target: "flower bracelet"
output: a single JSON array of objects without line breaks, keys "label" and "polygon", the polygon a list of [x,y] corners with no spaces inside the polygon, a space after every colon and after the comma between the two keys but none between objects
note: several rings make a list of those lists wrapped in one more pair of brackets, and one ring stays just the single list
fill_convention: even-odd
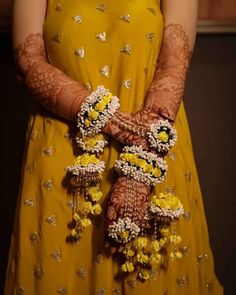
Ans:
[{"label": "flower bracelet", "polygon": [[78,114],[77,126],[79,130],[75,140],[78,146],[84,152],[80,155],[78,155],[71,165],[65,168],[72,186],[73,204],[73,218],[70,227],[71,230],[69,238],[78,243],[84,229],[92,224],[92,216],[101,214],[102,209],[100,204],[98,203],[102,197],[102,193],[99,186],[105,166],[104,161],[100,160],[99,156],[103,151],[108,142],[105,137],[101,132],[102,129],[113,114],[119,107],[119,102],[117,97],[112,95],[110,91],[101,85],[96,88],[84,101]]},{"label": "flower bracelet", "polygon": [[77,126],[82,135],[92,135],[100,133],[102,129],[106,123],[112,116],[117,110],[120,106],[118,97],[112,95],[112,93],[102,85],[100,85],[88,96],[81,106],[81,108],[77,115],[78,115]]},{"label": "flower bracelet", "polygon": [[151,147],[155,148],[159,152],[168,152],[175,144],[177,140],[177,133],[176,129],[172,126],[168,120],[159,120],[158,122],[149,126],[147,132],[147,138],[149,142]]},{"label": "flower bracelet", "polygon": [[141,146],[134,146],[134,145],[130,147],[126,145],[123,149],[123,152],[120,154],[119,159],[115,161],[115,169],[118,174],[123,175],[129,176],[133,178],[138,181],[142,182],[148,186],[153,186],[163,181],[166,175],[167,169],[167,165],[164,159],[150,152],[143,150]]}]

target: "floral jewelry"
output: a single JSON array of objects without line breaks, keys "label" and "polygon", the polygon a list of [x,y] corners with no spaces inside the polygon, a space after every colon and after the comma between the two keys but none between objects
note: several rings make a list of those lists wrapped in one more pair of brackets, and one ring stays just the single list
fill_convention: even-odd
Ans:
[{"label": "floral jewelry", "polygon": [[[86,99],[77,115],[78,115],[77,127],[80,129],[75,139],[77,143],[78,147],[82,149],[84,153],[76,157],[72,165],[68,166],[66,170],[70,177],[70,182],[74,189],[74,194],[76,197],[71,228],[71,237],[78,242],[84,229],[92,224],[90,217],[93,215],[99,215],[102,210],[101,205],[98,203],[102,197],[102,193],[100,190],[98,185],[102,178],[102,173],[105,167],[105,163],[99,159],[99,155],[103,152],[104,147],[108,143],[104,136],[100,133],[107,120],[109,119],[119,106],[118,98],[102,86],[98,86]],[[80,201],[82,194],[84,198],[83,202]]]},{"label": "floral jewelry", "polygon": [[100,85],[88,96],[83,104],[82,103],[81,109],[78,113],[77,127],[78,127],[80,132],[84,135],[92,135],[100,133],[102,129],[106,123],[117,110],[120,106],[118,97],[112,95],[112,93],[107,89],[103,87],[105,86]]},{"label": "floral jewelry", "polygon": [[154,195],[151,199],[149,209],[151,213],[156,215],[157,219],[162,220],[167,220],[167,221],[175,219],[179,219],[180,216],[184,214],[184,211],[183,206],[178,197],[171,193],[167,193],[161,192],[158,196]]},{"label": "floral jewelry", "polygon": [[159,157],[152,153],[143,150],[141,146],[125,146],[123,149],[123,153],[121,153],[118,160],[116,160],[114,167],[118,174],[129,176],[133,178],[138,181],[142,182],[149,186],[157,184],[163,181],[166,175],[167,169],[167,165],[163,158]]},{"label": "floral jewelry", "polygon": [[150,125],[147,132],[148,141],[149,141],[151,147],[155,148],[159,152],[166,152],[175,145],[175,144],[177,140],[177,133],[176,129],[172,126],[168,120],[160,120],[156,123]]}]

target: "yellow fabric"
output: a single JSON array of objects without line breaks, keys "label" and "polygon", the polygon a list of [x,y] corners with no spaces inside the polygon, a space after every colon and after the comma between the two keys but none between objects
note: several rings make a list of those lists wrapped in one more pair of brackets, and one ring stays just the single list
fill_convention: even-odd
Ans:
[{"label": "yellow fabric", "polygon": [[[77,153],[68,135],[74,136],[76,130],[75,126],[48,112],[33,100],[26,139],[25,154],[22,169],[22,176],[6,279],[5,294],[47,295],[60,294],[82,295],[101,294],[149,295],[164,294],[174,295],[179,294],[222,294],[223,290],[214,273],[214,264],[211,249],[209,244],[207,227],[202,198],[194,157],[189,129],[183,102],[180,107],[175,124],[178,134],[178,142],[166,158],[169,167],[167,179],[163,184],[156,186],[156,192],[166,190],[175,191],[181,200],[188,215],[177,223],[176,230],[182,237],[181,245],[184,255],[182,260],[170,262],[168,266],[159,270],[157,277],[153,274],[152,278],[144,283],[133,279],[134,275],[127,277],[117,278],[117,264],[112,258],[104,254],[103,238],[104,234],[104,216],[95,217],[93,224],[86,229],[79,244],[69,244],[66,239],[69,234],[68,225],[72,217],[72,210],[69,206],[73,199],[67,188],[64,168],[71,164]],[[122,111],[133,112],[141,108],[147,90],[152,80],[156,61],[162,41],[163,27],[163,17],[157,0],[117,1],[103,1],[105,8],[104,12],[96,8],[100,2],[93,0],[80,0],[57,1],[49,0],[44,30],[47,49],[50,62],[84,84],[90,83],[93,91],[101,83],[119,97]],[[102,157],[107,165],[101,185],[103,194],[102,205],[104,209],[110,189],[117,175],[111,170],[122,146],[111,140]],[[98,72],[105,64],[110,67],[109,77]],[[84,46],[84,59],[75,54],[75,50]],[[130,54],[119,51],[127,44],[132,45]],[[95,36],[105,31],[107,39],[103,42]],[[131,79],[131,87],[127,88],[122,81]],[[81,23],[74,21],[73,16],[82,15]],[[130,23],[119,18],[125,15],[130,15]],[[154,33],[153,41],[147,38],[147,33]],[[54,251],[60,251],[53,258]]]}]

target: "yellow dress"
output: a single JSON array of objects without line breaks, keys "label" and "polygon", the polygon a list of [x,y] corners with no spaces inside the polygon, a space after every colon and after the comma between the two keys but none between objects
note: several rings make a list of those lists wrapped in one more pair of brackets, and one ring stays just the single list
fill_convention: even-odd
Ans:
[{"label": "yellow dress", "polygon": [[[168,174],[165,182],[155,187],[157,192],[165,190],[176,192],[183,204],[187,214],[177,222],[177,232],[182,236],[181,249],[184,258],[169,263],[168,267],[160,269],[157,273],[152,273],[151,278],[145,282],[137,281],[134,274],[122,279],[117,279],[118,264],[111,257],[104,255],[104,213],[96,218],[92,225],[85,230],[79,244],[72,244],[65,241],[69,233],[68,225],[72,217],[73,197],[67,190],[65,180],[65,168],[73,162],[75,155],[71,139],[75,133],[74,125],[47,111],[33,100],[26,137],[26,144],[18,202],[6,276],[5,295],[19,294],[32,295],[48,295],[59,294],[78,295],[147,294],[151,295],[162,294],[172,295],[181,294],[223,294],[223,289],[214,273],[214,263],[208,237],[208,233],[202,198],[194,157],[189,129],[183,102],[180,107],[175,124],[178,134],[178,141],[166,158],[168,166]],[[55,66],[93,90],[99,85],[103,85],[120,98],[121,111],[132,112],[139,110],[142,106],[146,92],[152,82],[155,66],[162,40],[163,28],[163,17],[157,0],[122,0],[118,1],[76,0],[67,0],[63,1],[49,0],[44,28],[46,46],[50,62]],[[115,141],[111,140],[102,157],[106,164],[104,175],[101,185],[103,196],[101,203],[104,207],[116,175],[111,170],[121,148]]]}]

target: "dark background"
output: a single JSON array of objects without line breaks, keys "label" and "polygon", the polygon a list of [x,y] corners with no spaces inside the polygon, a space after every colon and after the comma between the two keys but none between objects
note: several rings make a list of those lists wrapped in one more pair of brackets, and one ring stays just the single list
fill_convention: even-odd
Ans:
[{"label": "dark background", "polygon": [[[236,34],[206,34],[198,35],[188,76],[184,101],[192,137],[195,158],[198,170],[208,224],[211,245],[215,261],[215,269],[217,276],[224,287],[226,295],[236,294],[235,284],[236,244],[235,232],[236,224],[236,206],[235,153],[236,98]],[[0,62],[1,92],[0,113],[1,143],[0,147],[1,163],[1,210],[0,214],[1,236],[0,248],[1,258],[1,287],[3,287],[10,235],[12,226],[20,176],[21,165],[28,112],[28,100],[26,91],[16,83],[10,36],[6,33],[0,33]]]}]

